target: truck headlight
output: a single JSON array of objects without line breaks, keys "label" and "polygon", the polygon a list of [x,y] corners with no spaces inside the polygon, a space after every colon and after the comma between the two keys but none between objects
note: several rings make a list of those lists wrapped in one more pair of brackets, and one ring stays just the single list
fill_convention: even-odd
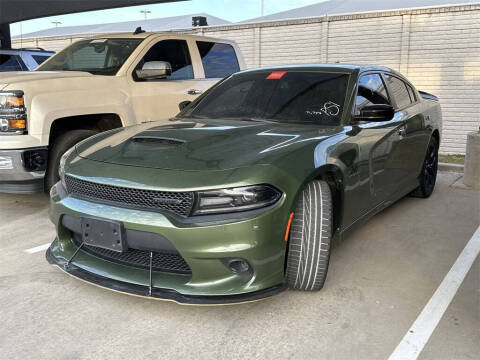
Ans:
[{"label": "truck headlight", "polygon": [[255,185],[250,186],[224,189],[198,192],[195,206],[193,211],[193,215],[215,214],[237,212],[262,208],[273,204],[281,198],[282,193],[271,185]]},{"label": "truck headlight", "polygon": [[65,165],[69,157],[75,149],[75,146],[72,147],[64,153],[60,159],[58,170],[59,176],[62,183],[65,188],[66,188],[65,175]]},{"label": "truck headlight", "polygon": [[25,134],[27,131],[27,116],[24,101],[24,93],[21,91],[0,91],[0,135],[11,134]]}]

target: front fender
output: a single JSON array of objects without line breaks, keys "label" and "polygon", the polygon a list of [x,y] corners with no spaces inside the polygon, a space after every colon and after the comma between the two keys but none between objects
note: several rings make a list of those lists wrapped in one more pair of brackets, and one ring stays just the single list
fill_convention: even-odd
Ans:
[{"label": "front fender", "polygon": [[48,143],[48,139],[52,123],[57,119],[82,115],[101,114],[115,114],[119,116],[124,126],[132,125],[136,123],[136,118],[128,95],[122,91],[116,90],[77,90],[66,92],[58,92],[42,93],[32,97],[29,108],[27,107],[29,123],[29,133],[33,135],[37,135],[41,137],[43,143]]}]

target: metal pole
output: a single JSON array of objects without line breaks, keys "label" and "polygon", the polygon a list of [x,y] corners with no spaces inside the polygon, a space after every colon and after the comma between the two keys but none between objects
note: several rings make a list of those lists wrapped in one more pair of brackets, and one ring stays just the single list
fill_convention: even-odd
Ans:
[{"label": "metal pole", "polygon": [[10,49],[11,47],[10,24],[0,24],[0,41],[1,45],[0,48],[3,49]]},{"label": "metal pole", "polygon": [[144,10],[139,11],[144,14],[144,19],[147,20],[147,14],[150,14],[151,12],[152,11]]},{"label": "metal pole", "polygon": [[266,0],[261,0],[261,15],[263,18],[264,14],[264,4],[265,6],[264,1]]}]

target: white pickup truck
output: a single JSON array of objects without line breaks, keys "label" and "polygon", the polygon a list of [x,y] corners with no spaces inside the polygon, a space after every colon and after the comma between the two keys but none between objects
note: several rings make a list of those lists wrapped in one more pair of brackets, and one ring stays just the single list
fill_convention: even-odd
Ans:
[{"label": "white pickup truck", "polygon": [[178,113],[180,103],[194,99],[221,79],[244,68],[244,63],[238,46],[231,41],[172,33],[148,33],[137,31],[132,34],[117,34],[92,38],[74,43],[45,62],[33,72],[0,72],[0,192],[27,193],[48,190],[58,179],[58,166],[61,157],[66,150],[78,142],[96,133],[124,126],[168,118]]}]

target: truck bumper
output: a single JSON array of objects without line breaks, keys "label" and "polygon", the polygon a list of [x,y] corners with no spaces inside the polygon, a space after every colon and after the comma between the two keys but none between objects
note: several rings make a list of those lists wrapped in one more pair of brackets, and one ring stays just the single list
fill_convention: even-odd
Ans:
[{"label": "truck bumper", "polygon": [[0,193],[33,193],[43,191],[45,171],[46,169],[48,152],[46,147],[44,148],[36,148],[5,150],[0,149]]}]

